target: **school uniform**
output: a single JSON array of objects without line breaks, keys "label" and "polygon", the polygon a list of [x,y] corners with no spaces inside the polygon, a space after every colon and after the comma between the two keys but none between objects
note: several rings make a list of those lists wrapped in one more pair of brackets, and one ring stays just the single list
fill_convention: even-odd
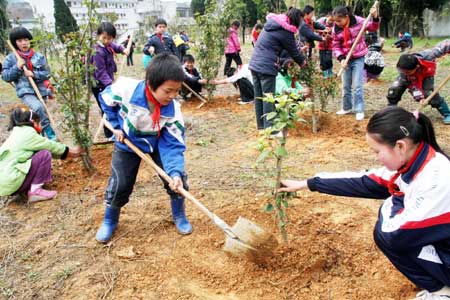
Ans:
[{"label": "school uniform", "polygon": [[379,169],[358,173],[350,172],[323,174],[308,180],[307,183],[310,190],[333,195],[364,198],[385,199],[380,208],[378,218],[374,230],[375,243],[399,271],[420,288],[433,292],[450,285],[450,186],[448,182],[450,175],[450,162],[448,158],[437,152],[426,143],[422,142],[411,160],[399,171],[393,172],[384,167]]}]

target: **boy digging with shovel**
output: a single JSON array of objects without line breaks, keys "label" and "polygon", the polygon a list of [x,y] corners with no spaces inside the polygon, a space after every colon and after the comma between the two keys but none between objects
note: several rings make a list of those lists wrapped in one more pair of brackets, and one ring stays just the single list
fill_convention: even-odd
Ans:
[{"label": "boy digging with shovel", "polygon": [[122,142],[126,138],[142,151],[151,155],[152,159],[172,178],[174,184],[170,185],[163,179],[165,189],[170,197],[173,219],[179,234],[188,234],[192,233],[192,227],[185,215],[184,197],[177,193],[178,188],[182,187],[187,190],[187,177],[184,171],[184,152],[186,148],[184,141],[184,123],[179,104],[173,100],[178,94],[185,75],[177,57],[167,53],[162,53],[153,58],[146,70],[146,79],[142,81],[122,77],[102,92],[99,98],[107,119],[114,129],[115,148],[113,153],[111,174],[105,194],[106,207],[103,222],[96,235],[96,240],[104,243],[110,240],[117,226],[121,208],[128,202],[134,186],[141,158]]},{"label": "boy digging with shovel", "polygon": [[[434,89],[434,78],[437,65],[435,60],[440,57],[450,53],[450,40],[444,40],[431,49],[426,50],[418,53],[401,55],[398,61],[397,66],[399,72],[399,76],[389,89],[387,97],[389,105],[397,105],[406,89],[408,89],[416,101],[422,101],[430,95],[431,95]],[[443,123],[450,126],[450,110],[444,98],[437,93],[430,99],[430,105],[438,110],[443,117]]]}]

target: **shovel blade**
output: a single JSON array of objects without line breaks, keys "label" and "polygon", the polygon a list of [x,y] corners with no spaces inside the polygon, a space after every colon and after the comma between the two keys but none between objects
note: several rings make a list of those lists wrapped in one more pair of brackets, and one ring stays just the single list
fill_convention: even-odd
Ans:
[{"label": "shovel blade", "polygon": [[273,255],[273,251],[277,248],[278,242],[274,235],[265,231],[265,230],[256,224],[245,218],[240,217],[232,228],[233,233],[240,239],[234,239],[227,236],[225,241],[224,250],[234,256],[244,256],[253,261],[259,263],[264,262],[269,257]]}]

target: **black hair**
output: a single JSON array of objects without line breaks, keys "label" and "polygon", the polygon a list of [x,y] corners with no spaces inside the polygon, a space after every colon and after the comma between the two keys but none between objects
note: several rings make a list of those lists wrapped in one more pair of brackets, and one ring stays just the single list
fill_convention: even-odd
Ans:
[{"label": "black hair", "polygon": [[28,126],[33,127],[34,125],[32,121],[39,123],[40,121],[39,115],[35,112],[34,112],[27,107],[23,105],[19,105],[11,112],[9,125],[8,126],[8,131],[10,131],[16,126]]},{"label": "black hair", "polygon": [[132,36],[130,35],[128,35],[127,38],[128,39]]},{"label": "black hair", "polygon": [[18,49],[18,46],[16,44],[16,42],[17,40],[26,38],[30,40],[30,42],[33,38],[32,34],[26,28],[19,26],[21,27],[16,27],[12,29],[9,35],[9,39],[11,43],[15,49]]},{"label": "black hair", "polygon": [[186,54],[183,58],[183,63],[188,62],[195,62],[195,57],[194,59],[193,55],[189,54]]},{"label": "black hair", "polygon": [[299,9],[292,7],[290,7],[287,12],[286,15],[288,17],[290,24],[298,28],[300,26],[303,16],[303,12]]},{"label": "black hair", "polygon": [[414,114],[400,107],[394,106],[390,106],[374,114],[370,119],[367,126],[367,133],[371,135],[377,142],[394,147],[397,141],[406,138],[408,138],[412,140],[414,144],[418,144],[423,141],[429,144],[437,151],[448,157],[443,151],[437,143],[434,129],[431,120],[425,115],[419,112],[417,120]]},{"label": "black hair", "polygon": [[310,5],[305,5],[304,10],[303,8],[303,13],[306,14],[308,14],[314,11],[314,7]]},{"label": "black hair", "polygon": [[148,83],[151,89],[154,91],[165,82],[170,80],[178,82],[183,82],[185,79],[185,74],[183,69],[178,58],[174,55],[167,53],[162,53],[157,55],[151,60],[146,69],[146,83]]},{"label": "black hair", "polygon": [[262,30],[263,29],[263,25],[259,23],[258,22],[255,26],[255,31],[257,29],[261,29]]},{"label": "black hair", "polygon": [[105,33],[112,37],[112,38],[116,38],[117,33],[116,30],[115,26],[112,23],[108,22],[102,22],[98,28],[97,31],[97,35],[101,35],[101,34]]},{"label": "black hair", "polygon": [[340,17],[344,17],[351,16],[353,15],[352,10],[353,9],[349,6],[336,6],[333,11],[333,16]]},{"label": "black hair", "polygon": [[289,66],[293,63],[293,60],[289,58],[287,59],[286,59],[282,62],[281,67],[279,72],[284,76],[288,75]]},{"label": "black hair", "polygon": [[157,27],[159,25],[163,25],[167,26],[167,24],[166,20],[162,18],[158,18],[157,20],[156,18],[155,25],[153,26]]},{"label": "black hair", "polygon": [[231,25],[233,26],[240,27],[240,22],[238,20],[234,20]]},{"label": "black hair", "polygon": [[418,58],[415,55],[411,54],[404,54],[400,56],[400,57],[397,64],[397,68],[403,69],[406,70],[413,70],[418,66],[419,62]]}]

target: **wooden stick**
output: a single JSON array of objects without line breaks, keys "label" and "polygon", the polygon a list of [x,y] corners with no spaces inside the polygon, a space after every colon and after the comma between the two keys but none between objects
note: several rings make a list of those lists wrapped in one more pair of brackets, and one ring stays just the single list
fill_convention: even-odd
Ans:
[{"label": "wooden stick", "polygon": [[[351,48],[346,57],[345,61],[345,65],[346,67],[359,41],[366,30],[367,25],[369,21],[372,17],[370,14],[365,20],[362,27],[357,36]],[[339,78],[345,68],[341,67],[337,75]],[[379,2],[380,1],[376,0],[372,8],[378,6]]]},{"label": "wooden stick", "polygon": [[202,96],[197,93],[184,82],[183,81],[182,85],[191,92],[200,100],[204,103],[207,103],[207,100],[202,97]]},{"label": "wooden stick", "polygon": [[[123,68],[126,62],[128,56],[126,55],[125,54],[122,60],[122,63],[120,67],[119,71],[117,75],[117,78],[121,75]],[[128,54],[131,48],[132,44],[133,33],[131,33],[127,45],[126,49],[128,50]]]},{"label": "wooden stick", "polygon": [[[31,77],[27,77],[35,92],[38,98],[42,104],[46,112],[49,119],[51,125],[59,141],[63,141],[61,134],[60,134],[55,122],[54,121],[51,114],[33,78]],[[6,41],[8,45],[15,55],[18,61],[22,59],[18,53],[9,40]],[[23,68],[24,70],[28,70],[26,66],[24,64]]]},{"label": "wooden stick", "polygon": [[431,100],[445,85],[450,79],[450,73],[439,85],[425,100],[421,101],[419,108],[416,110],[420,111],[421,110],[428,105]]}]

